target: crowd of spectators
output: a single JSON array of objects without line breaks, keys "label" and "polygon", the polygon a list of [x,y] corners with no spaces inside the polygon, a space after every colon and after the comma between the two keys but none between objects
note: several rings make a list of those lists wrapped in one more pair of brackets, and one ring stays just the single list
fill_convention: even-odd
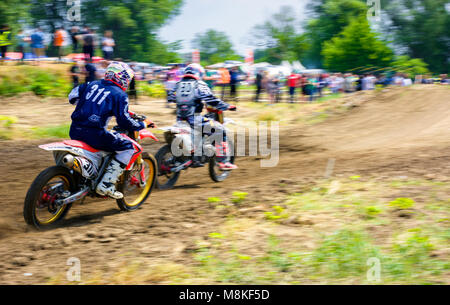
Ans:
[{"label": "crowd of spectators", "polygon": [[[108,30],[104,32],[103,36],[98,35],[95,30],[88,27],[81,28],[77,26],[73,26],[68,32],[63,27],[59,26],[52,32],[44,32],[41,26],[27,31],[19,30],[15,38],[16,44],[15,52],[21,53],[21,60],[28,59],[38,64],[41,59],[51,55],[61,61],[62,57],[70,53],[83,53],[85,62],[92,62],[97,48],[101,49],[101,54],[104,59],[110,60],[114,58],[114,49],[116,45],[113,36],[113,32]],[[14,51],[10,49],[14,38],[11,34],[11,30],[7,24],[0,27],[0,43],[2,60],[7,58],[6,51]]]},{"label": "crowd of spectators", "polygon": [[302,101],[312,101],[323,96],[325,88],[332,94],[345,93],[350,93],[358,91],[375,90],[377,86],[385,87],[389,85],[404,86],[410,86],[414,84],[430,84],[435,83],[450,84],[450,80],[445,73],[438,78],[432,78],[429,76],[418,76],[413,80],[406,74],[398,73],[391,75],[393,73],[384,73],[377,75],[370,73],[360,75],[349,73],[342,73],[304,74],[293,71],[289,76],[285,77],[281,75],[269,75],[268,71],[261,70],[256,72],[254,83],[256,87],[254,101],[258,103],[262,92],[266,92],[269,98],[270,103],[281,102],[286,92],[286,98],[289,102]]}]

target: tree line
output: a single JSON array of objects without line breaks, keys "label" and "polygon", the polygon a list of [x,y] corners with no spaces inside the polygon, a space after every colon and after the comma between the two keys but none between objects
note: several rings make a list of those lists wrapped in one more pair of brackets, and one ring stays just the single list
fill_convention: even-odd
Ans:
[{"label": "tree line", "polygon": [[[381,20],[376,28],[369,21],[367,17],[369,7],[366,0],[316,0],[308,2],[306,9],[307,20],[303,21],[298,20],[293,7],[283,7],[264,23],[255,26],[248,35],[255,48],[254,56],[256,61],[266,61],[277,65],[284,60],[292,61],[299,60],[307,66],[338,71],[348,71],[368,66],[382,69],[389,66],[401,67],[406,71],[424,71],[428,69],[437,73],[448,73],[450,66],[450,0],[381,0]],[[85,25],[96,28],[100,31],[112,30],[117,44],[116,55],[122,58],[163,64],[180,60],[181,41],[167,43],[157,36],[158,30],[181,11],[184,0],[81,0],[81,21],[68,21],[66,17],[68,7],[67,0],[2,0],[0,4],[0,20],[10,25],[14,32],[25,24],[44,27],[50,31],[61,25],[67,28],[73,25]],[[191,43],[192,47],[200,50],[203,64],[210,64],[228,59],[243,59],[235,51],[229,37],[223,32],[209,29],[197,34]]]},{"label": "tree line", "polygon": [[[381,10],[379,23],[370,23],[368,17],[369,7],[366,0],[315,0],[309,2],[306,7],[308,19],[301,22],[296,16],[294,7],[285,6],[263,23],[255,26],[249,36],[256,48],[254,53],[255,61],[259,62],[263,61],[278,64],[285,60],[291,61],[300,60],[307,67],[324,68],[334,71],[362,71],[368,68],[382,70],[387,67],[393,67],[399,72],[413,74],[425,73],[429,70],[436,73],[449,73],[450,67],[450,0],[381,0],[380,5]],[[191,44],[206,55],[205,62],[209,62],[213,59],[224,59],[235,55],[231,44],[224,33],[210,30],[198,35]]]}]

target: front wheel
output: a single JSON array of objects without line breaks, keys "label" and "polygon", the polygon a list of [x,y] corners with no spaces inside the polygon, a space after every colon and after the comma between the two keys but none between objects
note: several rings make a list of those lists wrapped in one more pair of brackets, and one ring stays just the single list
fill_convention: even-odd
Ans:
[{"label": "front wheel", "polygon": [[[219,168],[216,155],[214,157],[210,159],[209,164],[209,174],[212,180],[216,182],[221,182],[223,181],[230,175],[231,171],[221,171]],[[230,153],[229,162],[233,164],[234,164],[235,160],[234,151],[234,143],[229,138],[228,140],[228,146],[230,150],[229,155]]]},{"label": "front wheel", "polygon": [[38,229],[45,229],[50,227],[64,218],[71,206],[70,204],[59,206],[56,203],[57,200],[65,196],[62,194],[67,191],[72,192],[75,190],[75,182],[72,174],[67,168],[60,166],[54,166],[46,169],[37,176],[31,185],[25,198],[23,215],[27,224],[32,225]]},{"label": "front wheel", "polygon": [[136,161],[131,170],[125,172],[122,177],[121,181],[117,187],[118,191],[122,192],[124,196],[122,199],[118,199],[117,203],[120,209],[124,211],[132,211],[138,209],[146,200],[151,193],[155,184],[157,168],[156,165],[156,161],[153,156],[152,156],[147,153],[142,153],[142,161],[139,165]]}]

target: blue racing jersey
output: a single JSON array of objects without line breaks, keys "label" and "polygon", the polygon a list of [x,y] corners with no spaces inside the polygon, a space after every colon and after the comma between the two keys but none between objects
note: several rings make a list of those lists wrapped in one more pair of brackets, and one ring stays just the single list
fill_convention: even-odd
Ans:
[{"label": "blue racing jersey", "polygon": [[140,122],[131,118],[128,109],[129,104],[127,94],[120,88],[112,82],[104,80],[98,80],[87,84],[83,84],[73,89],[69,95],[69,99],[70,103],[76,105],[75,110],[72,115],[72,126],[93,129],[106,129],[109,120],[114,116],[120,128],[132,131],[137,131],[145,128],[144,122]]}]

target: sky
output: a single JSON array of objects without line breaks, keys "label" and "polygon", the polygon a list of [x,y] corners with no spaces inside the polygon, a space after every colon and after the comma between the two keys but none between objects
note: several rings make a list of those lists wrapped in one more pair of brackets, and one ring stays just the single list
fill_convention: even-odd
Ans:
[{"label": "sky", "polygon": [[233,44],[235,51],[244,56],[247,49],[251,47],[248,42],[252,28],[256,25],[263,23],[270,18],[273,14],[278,12],[281,6],[286,5],[292,6],[294,9],[299,21],[307,19],[304,11],[307,0],[186,0],[179,15],[175,17],[159,31],[160,38],[166,42],[173,42],[179,40],[183,40],[183,46],[182,53],[192,52],[192,47],[191,42],[196,33],[202,33],[209,29],[214,29],[226,33]]}]

